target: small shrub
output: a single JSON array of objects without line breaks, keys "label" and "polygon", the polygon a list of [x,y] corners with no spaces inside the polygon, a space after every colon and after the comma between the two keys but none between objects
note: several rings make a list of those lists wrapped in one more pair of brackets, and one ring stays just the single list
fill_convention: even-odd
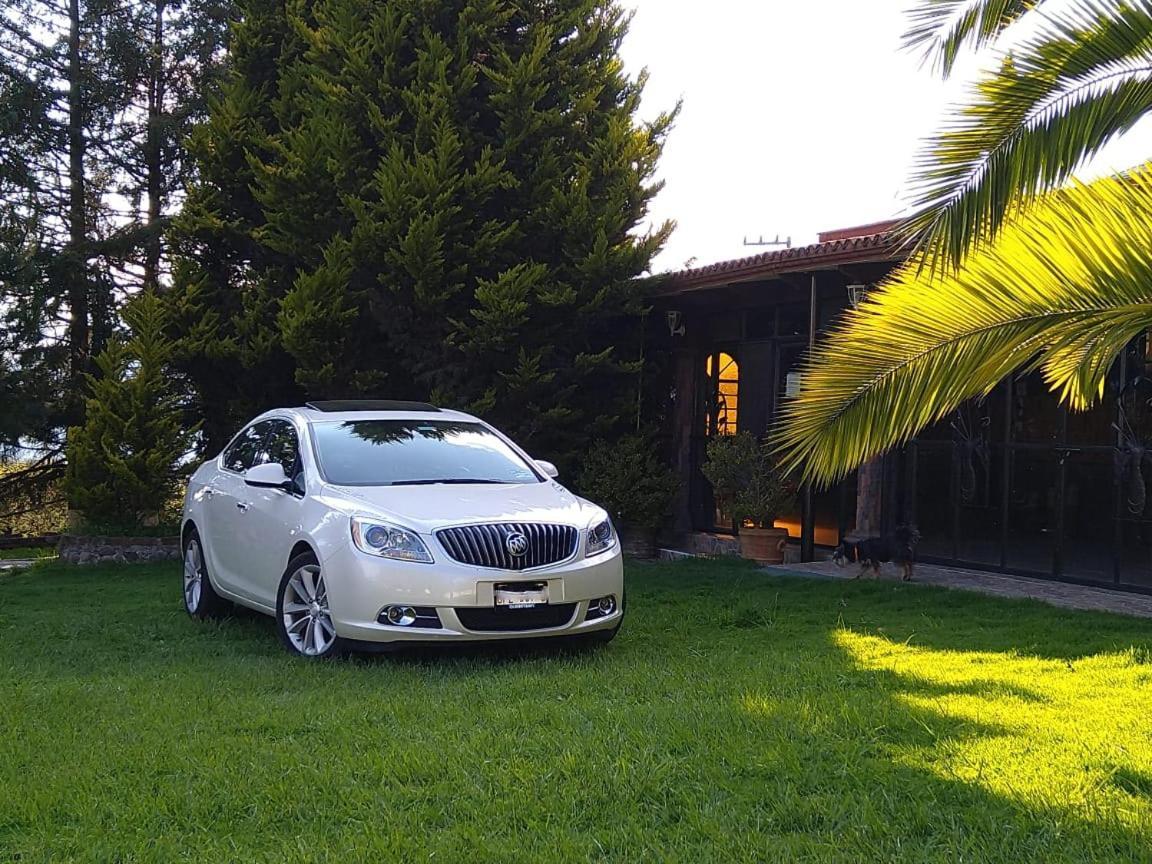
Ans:
[{"label": "small shrub", "polygon": [[143,528],[158,527],[175,494],[178,464],[191,448],[196,429],[186,429],[168,369],[172,345],[164,335],[163,307],[153,293],[145,293],[133,299],[123,312],[131,331],[130,338],[114,340],[96,360],[101,375],[90,377],[84,426],[69,428],[66,450],[68,464],[65,485],[70,505],[82,514],[85,529],[98,533],[134,533]]},{"label": "small shrub", "polygon": [[650,436],[630,435],[613,442],[602,441],[594,445],[586,458],[577,482],[581,494],[608,510],[618,523],[634,528],[657,529],[668,519],[673,499],[679,487],[678,478],[657,456],[658,448]]},{"label": "small shrub", "polygon": [[718,436],[709,441],[706,452],[707,460],[701,470],[712,486],[718,507],[723,512],[731,515],[738,526],[748,523],[750,527],[771,527],[776,520],[786,513],[795,496],[795,488],[778,470],[767,446],[748,433],[740,433],[730,436]]}]

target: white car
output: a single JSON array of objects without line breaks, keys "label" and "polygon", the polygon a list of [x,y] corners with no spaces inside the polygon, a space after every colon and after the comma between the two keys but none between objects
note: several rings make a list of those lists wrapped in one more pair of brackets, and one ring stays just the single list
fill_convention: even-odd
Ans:
[{"label": "white car", "polygon": [[185,497],[182,522],[184,603],[194,618],[213,616],[230,600],[275,617],[282,642],[291,652],[310,657],[410,643],[446,643],[565,636],[606,643],[617,633],[623,616],[623,567],[618,541],[607,512],[561,487],[552,464],[533,459],[500,432],[475,417],[421,403],[383,402],[313,402],[303,407],[269,411],[248,424],[217,457],[201,465],[191,477]]}]

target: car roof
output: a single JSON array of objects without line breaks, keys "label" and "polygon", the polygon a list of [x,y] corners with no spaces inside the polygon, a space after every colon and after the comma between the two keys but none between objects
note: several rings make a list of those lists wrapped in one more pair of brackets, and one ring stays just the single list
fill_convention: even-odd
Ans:
[{"label": "car roof", "polygon": [[358,402],[348,400],[340,402],[308,403],[303,406],[272,410],[259,418],[292,414],[307,423],[327,421],[342,422],[361,420],[411,420],[480,422],[478,418],[463,412],[441,408],[423,403],[403,402],[383,402],[378,400]]}]

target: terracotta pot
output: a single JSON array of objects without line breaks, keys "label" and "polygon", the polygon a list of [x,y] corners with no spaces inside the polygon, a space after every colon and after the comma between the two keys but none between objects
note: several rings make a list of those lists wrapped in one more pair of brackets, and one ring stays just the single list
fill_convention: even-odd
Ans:
[{"label": "terracotta pot", "polygon": [[657,547],[657,530],[653,528],[637,527],[622,525],[619,528],[621,547],[623,554],[642,559],[650,559],[656,557]]},{"label": "terracotta pot", "polygon": [[744,558],[751,559],[763,564],[780,564],[784,562],[784,552],[789,537],[787,529],[775,528],[740,528],[739,533],[742,554]]}]

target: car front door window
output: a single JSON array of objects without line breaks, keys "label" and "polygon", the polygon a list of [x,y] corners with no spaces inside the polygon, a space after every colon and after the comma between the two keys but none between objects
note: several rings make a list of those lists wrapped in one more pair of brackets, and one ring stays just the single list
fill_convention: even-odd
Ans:
[{"label": "car front door window", "polygon": [[290,423],[283,421],[273,421],[273,427],[267,437],[262,451],[259,455],[257,463],[277,463],[282,465],[286,474],[293,482],[298,494],[303,494],[304,489],[302,465],[300,459],[298,437],[294,428]]},{"label": "car front door window", "polygon": [[222,459],[223,466],[230,471],[241,474],[256,463],[262,450],[265,439],[273,425],[273,421],[263,421],[247,428],[234,440],[224,452]]}]

